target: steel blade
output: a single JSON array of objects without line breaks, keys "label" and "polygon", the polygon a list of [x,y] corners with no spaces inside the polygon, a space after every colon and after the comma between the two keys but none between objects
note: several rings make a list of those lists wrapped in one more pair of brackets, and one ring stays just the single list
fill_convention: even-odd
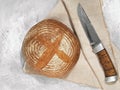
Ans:
[{"label": "steel blade", "polygon": [[82,25],[88,38],[90,43],[93,49],[96,45],[97,45],[101,43],[101,42],[96,32],[95,31],[95,30],[90,21],[87,15],[81,5],[79,4],[77,8],[78,15]]}]

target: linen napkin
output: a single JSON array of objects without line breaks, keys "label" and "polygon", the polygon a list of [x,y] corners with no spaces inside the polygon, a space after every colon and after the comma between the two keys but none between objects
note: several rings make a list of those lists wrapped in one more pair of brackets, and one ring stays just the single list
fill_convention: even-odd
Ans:
[{"label": "linen napkin", "polygon": [[117,62],[118,58],[118,53],[115,52],[119,52],[114,48],[116,48],[112,43],[110,39],[109,34],[107,30],[107,28],[105,24],[103,15],[102,10],[102,0],[60,0],[56,7],[50,13],[47,18],[53,18],[62,22],[72,29],[74,31],[75,31],[80,41],[81,45],[81,52],[80,57],[77,63],[69,75],[65,79],[65,80],[69,80],[78,83],[83,84],[100,89],[105,90],[114,90],[112,89],[118,90],[120,89],[120,85],[119,80],[115,83],[111,85],[106,84],[104,80],[105,79],[103,70],[102,69],[98,59],[94,53],[93,53],[88,40],[87,38],[77,15],[77,6],[79,2],[83,7],[88,15],[98,35],[103,43],[109,54],[115,67],[118,71],[119,74],[118,65],[120,64]]},{"label": "linen napkin", "polygon": [[31,27],[40,21],[43,20],[48,13],[53,7],[56,3],[56,0],[0,0],[0,90],[99,90],[97,89],[88,87],[88,86],[76,84],[74,83],[58,79],[49,78],[45,77],[38,75],[40,76],[35,75],[31,75],[24,73],[22,69],[21,58],[20,54],[21,50],[22,43],[25,36],[25,35]]}]

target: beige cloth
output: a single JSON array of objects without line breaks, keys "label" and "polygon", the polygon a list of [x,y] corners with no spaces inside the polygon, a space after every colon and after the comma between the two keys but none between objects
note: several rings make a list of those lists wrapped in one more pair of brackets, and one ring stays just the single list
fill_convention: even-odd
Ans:
[{"label": "beige cloth", "polygon": [[[105,81],[104,73],[99,62],[97,57],[96,56],[92,51],[91,47],[83,29],[81,24],[77,15],[77,6],[79,2],[82,5],[91,21],[91,22],[96,30],[96,31],[104,45],[108,52],[113,62],[113,63],[118,71],[119,74],[120,70],[120,60],[119,62],[120,56],[117,54],[120,53],[115,46],[111,43],[107,29],[105,25],[104,20],[102,13],[101,4],[102,6],[102,0],[63,0],[63,2],[60,0],[56,6],[50,13],[47,18],[52,18],[61,21],[73,30],[74,29],[77,34],[81,44],[81,50],[80,57],[77,63],[73,69],[70,73],[65,79],[65,80],[69,80],[77,83],[84,84],[89,86],[98,88],[104,90],[120,90],[120,79],[114,84],[110,85],[106,84]],[[67,14],[66,9],[67,8],[69,13],[73,24],[73,26],[71,25],[68,13]],[[64,5],[63,3],[64,1]],[[66,5],[66,8],[65,7]]]}]

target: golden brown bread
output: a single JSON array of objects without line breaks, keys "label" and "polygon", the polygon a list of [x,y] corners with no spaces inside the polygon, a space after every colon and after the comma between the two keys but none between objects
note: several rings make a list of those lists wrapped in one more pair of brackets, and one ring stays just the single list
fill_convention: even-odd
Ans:
[{"label": "golden brown bread", "polygon": [[52,19],[47,19],[40,22],[31,28],[29,32],[27,34],[24,40],[22,48],[22,54],[27,66],[29,66],[29,72],[35,73],[43,75],[50,77],[58,77],[60,78],[66,76],[68,73],[73,67],[76,63],[79,57],[80,51],[80,46],[78,38],[74,35],[68,27],[60,22]]}]

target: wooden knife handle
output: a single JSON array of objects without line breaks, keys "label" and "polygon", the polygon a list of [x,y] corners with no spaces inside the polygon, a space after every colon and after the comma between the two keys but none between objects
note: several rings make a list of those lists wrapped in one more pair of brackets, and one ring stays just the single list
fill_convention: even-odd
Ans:
[{"label": "wooden knife handle", "polygon": [[105,49],[101,50],[101,51],[97,53],[99,60],[103,68],[105,75],[105,77],[116,76],[117,74],[117,73],[113,64],[110,58],[110,57],[107,52],[106,49]]}]

